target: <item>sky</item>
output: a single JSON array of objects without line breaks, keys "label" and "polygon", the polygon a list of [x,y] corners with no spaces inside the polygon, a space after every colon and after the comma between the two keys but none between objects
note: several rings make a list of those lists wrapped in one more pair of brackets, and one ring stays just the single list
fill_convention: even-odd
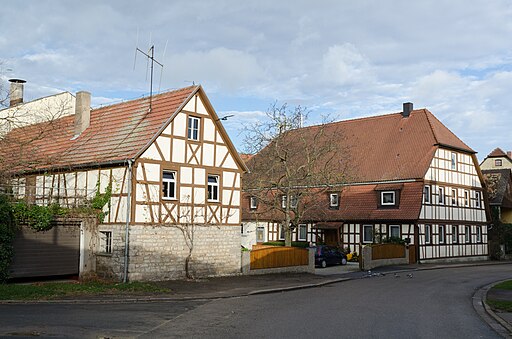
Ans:
[{"label": "sky", "polygon": [[244,151],[243,128],[264,117],[264,113],[274,103],[306,107],[310,112],[308,124],[319,123],[325,116],[339,120],[399,112],[403,102],[413,102],[415,108],[426,108],[475,151],[481,160],[496,147],[512,151],[512,116],[509,97],[512,93],[512,0],[439,1],[378,0],[254,1],[172,1],[43,1],[4,1],[0,16],[0,88],[7,89],[9,77],[25,79],[25,101],[65,91],[73,93],[82,90],[91,91],[93,107],[141,97],[150,91],[146,60],[142,54],[135,55],[136,46],[145,51],[155,45],[155,59],[165,66],[155,68],[153,89],[162,91],[189,86],[193,83],[202,85],[219,116],[234,115],[222,122],[238,150]]}]

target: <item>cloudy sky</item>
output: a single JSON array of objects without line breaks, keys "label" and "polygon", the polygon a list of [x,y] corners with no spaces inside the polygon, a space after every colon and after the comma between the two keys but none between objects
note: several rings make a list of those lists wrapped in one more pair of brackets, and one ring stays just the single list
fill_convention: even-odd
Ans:
[{"label": "cloudy sky", "polygon": [[509,98],[512,93],[512,2],[507,0],[445,1],[352,1],[348,0],[326,1],[222,1],[26,1],[5,2],[0,13],[0,80],[5,90],[8,78],[26,79],[25,100],[60,92],[86,90],[92,93],[94,106],[140,97],[150,91],[146,74],[146,62],[140,53],[134,63],[135,46],[145,50],[154,44],[156,59],[165,65],[162,72],[157,68],[155,74],[155,87],[164,90],[188,86],[193,82],[202,84],[219,115],[235,114],[223,124],[238,148],[243,149],[240,132],[244,126],[263,116],[263,112],[274,102],[306,106],[311,110],[311,123],[319,121],[321,116],[330,115],[338,120],[401,111],[403,101],[412,101],[415,108],[426,107],[463,140],[477,151],[480,160],[496,147],[512,151],[512,110]]}]

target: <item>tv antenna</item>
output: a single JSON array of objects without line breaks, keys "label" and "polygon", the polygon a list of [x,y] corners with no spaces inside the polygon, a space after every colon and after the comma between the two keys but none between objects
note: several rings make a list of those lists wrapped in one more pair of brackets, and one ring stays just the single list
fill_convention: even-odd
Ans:
[{"label": "tv antenna", "polygon": [[[150,63],[150,83],[149,104],[149,108],[148,112],[151,112],[152,104],[153,81],[154,63],[155,65],[155,63],[161,67],[161,75],[163,71],[163,64],[157,61],[154,57],[154,45],[150,45],[152,46],[148,49],[148,53],[143,51],[137,47],[136,47],[134,64],[134,68],[135,70],[136,57],[138,52],[144,55],[147,59],[148,66]],[[146,80],[147,78],[147,67],[146,69]],[[160,82],[161,80],[161,76],[160,76]],[[164,49],[164,53],[165,55],[165,51]]]}]

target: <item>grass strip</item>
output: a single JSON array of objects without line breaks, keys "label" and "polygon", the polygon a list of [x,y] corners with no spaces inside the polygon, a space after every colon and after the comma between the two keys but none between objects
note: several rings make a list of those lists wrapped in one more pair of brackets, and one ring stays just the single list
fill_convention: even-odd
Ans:
[{"label": "grass strip", "polygon": [[507,301],[491,299],[487,299],[487,304],[493,308],[498,310],[508,312],[512,312],[512,301]]},{"label": "grass strip", "polygon": [[497,289],[512,290],[512,280],[511,280],[500,283],[494,286],[493,289]]}]

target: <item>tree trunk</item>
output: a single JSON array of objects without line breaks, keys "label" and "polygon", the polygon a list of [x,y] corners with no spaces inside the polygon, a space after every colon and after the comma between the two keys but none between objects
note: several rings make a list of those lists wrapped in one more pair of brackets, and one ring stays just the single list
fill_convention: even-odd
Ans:
[{"label": "tree trunk", "polygon": [[287,213],[284,226],[285,234],[285,246],[291,246],[292,244],[292,231],[290,227],[290,218],[288,214]]},{"label": "tree trunk", "polygon": [[185,268],[186,278],[191,280],[194,279],[194,278],[190,271],[190,262],[192,254],[192,249],[189,249],[189,252],[186,258],[185,263]]}]

